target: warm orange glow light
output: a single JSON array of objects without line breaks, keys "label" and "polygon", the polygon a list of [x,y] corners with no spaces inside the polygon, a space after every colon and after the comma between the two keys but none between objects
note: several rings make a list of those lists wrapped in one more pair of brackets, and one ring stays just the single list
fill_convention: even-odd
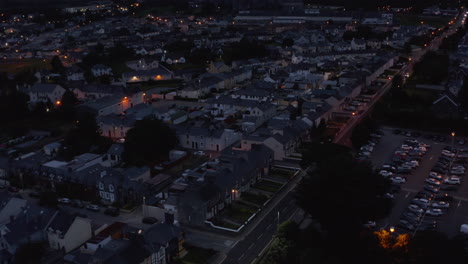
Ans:
[{"label": "warm orange glow light", "polygon": [[156,78],[156,80],[162,80],[162,76],[161,75],[157,75]]},{"label": "warm orange glow light", "polygon": [[56,101],[56,105],[61,105],[61,101],[57,100],[59,101]]}]

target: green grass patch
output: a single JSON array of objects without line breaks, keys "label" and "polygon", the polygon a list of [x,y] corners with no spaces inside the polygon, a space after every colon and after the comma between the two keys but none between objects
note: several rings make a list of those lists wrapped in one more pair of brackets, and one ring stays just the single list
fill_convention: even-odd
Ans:
[{"label": "green grass patch", "polygon": [[279,183],[267,180],[266,181],[265,179],[260,182],[256,184],[253,186],[254,188],[268,192],[272,192],[273,193],[279,190],[283,185]]},{"label": "green grass patch", "polygon": [[264,204],[269,198],[268,196],[261,194],[256,194],[248,192],[244,192],[246,193],[242,193],[241,198],[243,200],[251,203],[256,204],[260,206]]},{"label": "green grass patch", "polygon": [[50,63],[48,60],[36,59],[9,59],[5,60],[1,60],[0,63],[0,72],[14,73],[12,74],[18,73],[24,70],[33,70],[35,71],[43,69],[50,69]]},{"label": "green grass patch", "polygon": [[119,63],[117,64],[111,65],[112,71],[115,76],[117,76],[121,77],[124,72],[129,72],[134,71],[128,67],[125,63]]},{"label": "green grass patch", "polygon": [[227,210],[227,217],[230,218],[235,221],[240,222],[244,222],[248,220],[255,212],[257,210],[252,207],[247,206],[238,202],[233,202],[231,206]]},{"label": "green grass patch", "polygon": [[236,230],[241,226],[239,225],[238,225],[231,223],[220,220],[215,220],[217,221],[213,221],[213,224],[217,226]]},{"label": "green grass patch", "polygon": [[216,250],[198,247],[189,244],[185,244],[184,246],[188,253],[182,258],[181,259],[177,259],[173,262],[175,263],[188,264],[202,264],[209,263],[208,260],[218,252]]},{"label": "green grass patch", "polygon": [[270,170],[270,175],[273,176],[284,178],[289,180],[290,179],[292,178],[295,173],[295,171],[291,170],[276,168]]}]

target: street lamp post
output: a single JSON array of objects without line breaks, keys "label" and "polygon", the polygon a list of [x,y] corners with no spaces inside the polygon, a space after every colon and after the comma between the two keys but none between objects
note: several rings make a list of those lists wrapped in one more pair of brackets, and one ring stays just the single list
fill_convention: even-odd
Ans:
[{"label": "street lamp post", "polygon": [[454,147],[455,133],[456,132],[453,132],[451,133],[452,139],[452,151]]}]

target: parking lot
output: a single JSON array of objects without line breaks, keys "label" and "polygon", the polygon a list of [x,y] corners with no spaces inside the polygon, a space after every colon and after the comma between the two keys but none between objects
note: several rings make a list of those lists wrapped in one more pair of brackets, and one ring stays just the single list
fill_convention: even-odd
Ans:
[{"label": "parking lot", "polygon": [[[391,163],[395,157],[395,153],[405,152],[402,148],[409,139],[430,145],[417,163],[420,164],[407,174],[402,174],[395,172],[390,177],[400,177],[405,178],[407,182],[395,184],[401,186],[401,190],[394,194],[394,207],[390,216],[378,223],[378,227],[385,228],[395,227],[395,231],[399,233],[413,233],[420,230],[429,229],[435,224],[435,229],[442,232],[451,237],[459,234],[461,224],[468,223],[468,183],[465,172],[460,168],[468,164],[462,164],[466,159],[451,157],[450,151],[444,150],[453,147],[457,149],[456,155],[461,154],[460,149],[468,148],[468,146],[460,145],[457,138],[452,139],[451,135],[446,135],[441,139],[428,138],[427,133],[422,132],[416,137],[399,134],[395,134],[395,129],[385,127],[379,143],[375,145],[371,157],[374,166],[380,171],[382,165]],[[433,174],[433,180],[428,180],[431,171],[442,162],[449,168],[447,172]],[[458,173],[461,184],[456,184],[457,178],[450,180],[451,185],[443,181],[453,173]],[[441,196],[447,196],[448,208],[439,208],[447,205],[443,203],[439,204],[436,199],[445,199]],[[400,220],[409,218],[413,224],[406,222],[406,226],[401,224]],[[425,186],[434,186],[434,193],[424,189],[433,189]],[[459,171],[449,169],[455,166],[459,167]],[[422,201],[415,201],[414,198],[422,198]],[[440,209],[428,212],[431,208]],[[440,187],[435,186],[440,182]],[[441,213],[441,216],[434,216]],[[442,190],[447,188],[452,190]],[[442,161],[438,162],[440,157]],[[453,197],[452,201],[448,200]],[[411,208],[407,208],[412,204]]]}]

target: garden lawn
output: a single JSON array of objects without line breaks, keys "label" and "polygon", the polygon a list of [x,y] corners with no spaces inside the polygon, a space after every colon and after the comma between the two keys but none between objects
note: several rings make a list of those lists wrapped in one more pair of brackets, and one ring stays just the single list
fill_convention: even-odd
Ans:
[{"label": "garden lawn", "polygon": [[258,183],[253,186],[254,188],[268,192],[274,193],[279,190],[282,186],[282,184],[268,180],[265,179]]}]

